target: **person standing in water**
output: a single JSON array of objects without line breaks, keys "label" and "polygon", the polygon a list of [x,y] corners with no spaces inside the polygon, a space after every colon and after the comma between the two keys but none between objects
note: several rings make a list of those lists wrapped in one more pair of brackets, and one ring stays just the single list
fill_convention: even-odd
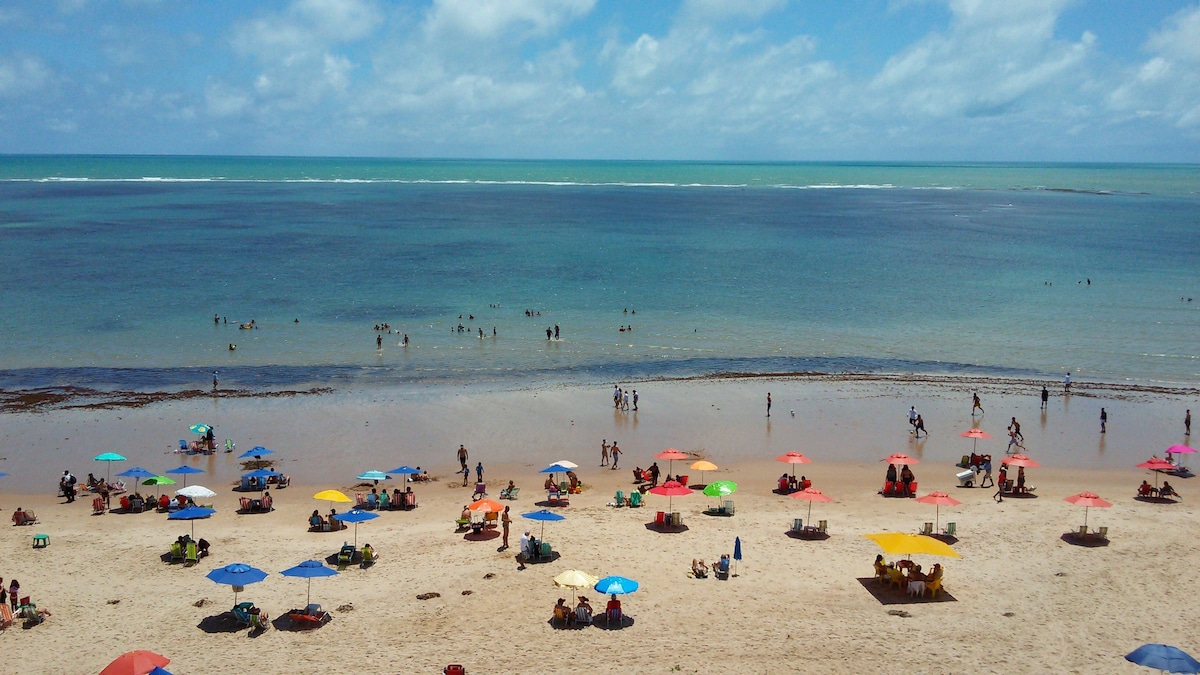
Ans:
[{"label": "person standing in water", "polygon": [[771,393],[769,391],[767,395],[766,410],[766,416],[770,418],[770,414],[772,403]]},{"label": "person standing in water", "polygon": [[1104,434],[1106,432],[1107,414],[1105,408],[1102,407],[1100,413],[1100,433]]},{"label": "person standing in water", "polygon": [[1185,436],[1190,436],[1191,417],[1190,410],[1191,409],[1187,409],[1185,415],[1184,423],[1185,425]]},{"label": "person standing in water", "polygon": [[1047,387],[1043,385],[1041,392],[1041,409],[1044,410],[1047,408],[1049,395]]}]

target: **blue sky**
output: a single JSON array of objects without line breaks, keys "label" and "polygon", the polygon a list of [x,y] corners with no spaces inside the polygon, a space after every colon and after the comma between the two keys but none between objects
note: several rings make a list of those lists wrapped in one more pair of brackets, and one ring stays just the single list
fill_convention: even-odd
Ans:
[{"label": "blue sky", "polygon": [[177,2],[168,0],[49,0],[0,4],[0,153],[260,154],[419,157],[776,160],[904,160],[1196,162],[1200,155],[1200,2],[1159,0],[871,0],[835,2],[824,0],[434,0],[430,1],[326,0]]}]

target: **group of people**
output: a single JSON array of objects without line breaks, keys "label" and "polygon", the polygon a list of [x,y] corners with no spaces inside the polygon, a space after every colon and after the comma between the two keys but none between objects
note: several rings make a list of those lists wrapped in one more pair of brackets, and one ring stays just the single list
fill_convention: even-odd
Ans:
[{"label": "group of people", "polygon": [[1182,498],[1168,481],[1164,481],[1161,487],[1156,488],[1148,483],[1144,479],[1142,483],[1139,487],[1138,492],[1138,497],[1159,497],[1164,498],[1169,497],[1173,497]]},{"label": "group of people", "polygon": [[940,563],[934,565],[929,573],[924,573],[921,566],[908,560],[902,560],[895,564],[886,562],[882,554],[878,554],[874,562],[875,577],[887,581],[898,577],[907,582],[923,582],[927,584],[931,582],[940,582],[943,576],[943,569]]},{"label": "group of people", "polygon": [[317,509],[314,509],[309,519],[310,529],[317,531],[334,531],[343,529],[347,526],[338,519],[336,509],[331,508],[327,519],[322,517]]},{"label": "group of people", "polygon": [[885,481],[893,487],[893,490],[898,490],[902,488],[902,494],[908,495],[912,493],[911,484],[916,481],[914,473],[911,470],[908,465],[903,465],[898,472],[895,464],[889,464],[886,474]]},{"label": "group of people", "polygon": [[617,470],[620,453],[622,452],[615,440],[611,445],[607,443],[607,439],[602,439],[602,454],[600,466],[605,466],[609,465],[609,460],[611,455],[611,469]]},{"label": "group of people", "polygon": [[910,406],[910,410],[908,412],[908,418],[911,428],[910,433],[915,438],[919,438],[923,431],[927,437],[928,433],[925,428],[923,417],[918,412],[914,406]]},{"label": "group of people", "polygon": [[614,405],[614,409],[622,411],[629,411],[631,402],[633,411],[638,411],[638,406],[639,396],[635,388],[630,391],[622,390],[619,385],[614,385],[613,397]]},{"label": "group of people", "polygon": [[710,570],[718,575],[722,576],[728,573],[730,568],[730,558],[729,554],[722,554],[718,561],[714,561],[710,566],[705,564],[703,559],[692,559],[691,572],[693,577],[699,579],[708,577]]},{"label": "group of people", "polygon": [[803,474],[798,480],[794,475],[785,472],[778,478],[779,487],[781,492],[785,492],[789,494],[795,492],[811,487],[811,481]]},{"label": "group of people", "polygon": [[[565,598],[559,598],[553,610],[553,617],[555,621],[560,621],[565,625],[588,624],[592,623],[594,611],[586,596],[577,596],[577,603],[574,609],[567,605]],[[607,604],[605,612],[606,618],[610,625],[619,624],[621,619],[621,604],[614,593]]]}]

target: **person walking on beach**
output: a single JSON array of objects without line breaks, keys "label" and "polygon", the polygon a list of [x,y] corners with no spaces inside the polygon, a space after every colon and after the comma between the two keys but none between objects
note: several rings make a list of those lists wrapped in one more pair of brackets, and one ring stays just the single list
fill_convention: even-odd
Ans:
[{"label": "person walking on beach", "polygon": [[1016,421],[1015,417],[1016,416],[1012,417],[1009,429],[1013,434],[1017,438],[1021,441],[1023,447],[1024,438],[1021,429],[1020,423]]},{"label": "person walking on beach", "polygon": [[630,407],[630,393],[628,391],[624,392],[623,391],[622,408],[623,411],[628,411]]},{"label": "person walking on beach", "polygon": [[483,478],[484,472],[484,468],[481,462],[478,462],[476,468],[477,482],[480,483],[484,482]]},{"label": "person walking on beach", "polygon": [[928,432],[926,431],[924,423],[923,418],[920,414],[918,414],[916,420],[914,428],[914,438],[919,438],[921,432],[925,432],[926,437],[928,436]]},{"label": "person walking on beach", "polygon": [[990,455],[985,455],[983,462],[980,468],[983,470],[984,474],[983,478],[981,479],[979,487],[984,488],[989,487],[988,481],[991,481],[990,486],[995,486],[995,482],[992,476],[992,464]]},{"label": "person walking on beach", "polygon": [[462,487],[466,487],[468,484],[470,473],[469,467],[464,464],[460,472],[462,473],[463,477]]},{"label": "person walking on beach", "polygon": [[213,386],[214,392],[218,387],[218,371],[214,370],[213,373]]},{"label": "person walking on beach", "polygon": [[621,452],[615,439],[612,445],[611,444],[610,450],[612,461],[611,470],[616,470],[618,467],[619,456]]},{"label": "person walking on beach", "polygon": [[984,414],[984,411],[981,405],[981,401],[977,393],[973,393],[973,402],[972,417],[976,416],[974,412],[977,408],[981,414]]},{"label": "person walking on beach", "polygon": [[502,544],[501,551],[509,549],[509,535],[511,522],[510,509],[509,505],[505,507],[501,517],[502,529]]},{"label": "person walking on beach", "polygon": [[1069,394],[1071,383],[1071,375],[1068,371],[1064,379],[1064,392]]},{"label": "person walking on beach", "polygon": [[918,414],[914,406],[910,406],[910,410],[908,412],[908,420],[911,428],[913,429],[909,432],[915,434],[916,429],[916,425]]},{"label": "person walking on beach", "polygon": [[769,391],[767,395],[766,410],[766,416],[770,418],[770,414],[772,402],[771,394]]},{"label": "person walking on beach", "polygon": [[1002,465],[999,472],[999,476],[995,483],[998,489],[997,490],[993,497],[998,503],[1002,503],[1003,499],[1002,494],[1007,481],[1007,472],[1006,467]]},{"label": "person walking on beach", "polygon": [[468,452],[464,445],[460,444],[460,447],[457,452],[457,458],[460,463],[460,469],[467,469],[468,456]]},{"label": "person walking on beach", "polygon": [[614,385],[613,399],[614,401],[614,408],[619,408],[621,401],[622,395],[620,387],[618,385]]},{"label": "person walking on beach", "polygon": [[1104,434],[1106,432],[1107,414],[1105,408],[1102,407],[1100,414],[1100,433]]},{"label": "person walking on beach", "polygon": [[1047,408],[1049,394],[1046,386],[1043,386],[1041,392],[1041,409],[1044,410]]},{"label": "person walking on beach", "polygon": [[600,466],[607,466],[609,463],[609,446],[607,443],[606,439],[602,439],[602,454]]},{"label": "person walking on beach", "polygon": [[639,397],[636,389],[633,389],[632,397],[633,407],[633,411],[637,412],[638,408],[638,401]]},{"label": "person walking on beach", "polygon": [[1191,416],[1189,408],[1185,414],[1184,425],[1185,423],[1185,436],[1190,436]]}]

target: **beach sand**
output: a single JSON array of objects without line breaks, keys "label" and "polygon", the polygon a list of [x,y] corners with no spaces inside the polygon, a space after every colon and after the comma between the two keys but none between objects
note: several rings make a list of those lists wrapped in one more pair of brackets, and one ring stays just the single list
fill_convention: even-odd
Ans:
[{"label": "beach sand", "polygon": [[[471,673],[579,670],[594,672],[1142,672],[1121,656],[1146,642],[1165,642],[1199,653],[1184,571],[1197,556],[1193,481],[1172,479],[1185,501],[1158,505],[1132,499],[1140,480],[1154,477],[1132,466],[1182,439],[1182,411],[1195,396],[1075,383],[1072,397],[1054,396],[1044,419],[1032,384],[957,378],[771,378],[639,383],[639,414],[613,412],[609,388],[562,385],[511,390],[471,386],[362,391],[298,398],[170,401],[129,409],[62,409],[5,416],[0,504],[8,514],[18,505],[38,512],[40,525],[0,528],[0,574],[54,615],[31,630],[9,629],[0,640],[36,672],[95,673],[124,651],[149,648],[173,659],[167,670],[180,674],[246,671],[265,673],[439,672],[447,663],[463,663]],[[307,583],[277,573],[306,559],[325,559],[355,533],[306,533],[315,492],[331,487],[352,490],[357,472],[420,464],[439,480],[415,486],[420,506],[412,512],[388,512],[358,527],[357,543],[370,542],[382,557],[375,566],[312,581],[312,598],[335,616],[317,632],[206,632],[200,625],[233,605],[232,590],[203,576],[215,567],[243,561],[271,574],[239,595],[277,616],[304,604]],[[92,515],[88,495],[67,506],[50,494],[61,470],[105,472],[91,457],[106,450],[128,456],[113,472],[138,464],[159,472],[185,462],[210,472],[190,479],[217,490],[215,517],[195,522],[196,535],[212,542],[212,555],[190,568],[161,561],[171,541],[189,527],[153,513]],[[454,520],[471,493],[450,475],[459,442],[485,465],[492,498],[510,478],[523,488],[513,513],[541,508],[541,467],[556,459],[573,459],[587,488],[544,531],[560,558],[519,571],[514,556],[520,532],[542,526],[515,516],[509,551],[498,551],[499,538],[476,542],[454,532]],[[945,564],[945,601],[907,601],[899,591],[880,591],[870,579],[877,548],[863,533],[916,530],[936,517],[932,506],[877,495],[886,467],[878,460],[894,451],[915,455],[920,494],[943,489],[964,504],[940,509],[940,523],[956,522],[960,559],[913,558],[927,569],[936,561]],[[632,468],[666,447],[678,447],[720,465],[704,479],[737,481],[735,517],[704,516],[716,500],[697,493],[672,500],[688,529],[666,534],[646,527],[668,499],[648,494],[643,509],[607,507],[615,491],[632,488]],[[1027,471],[1037,497],[994,502],[993,490],[956,488],[954,461],[970,450],[970,393],[979,390],[987,414],[975,420],[996,438],[978,445],[998,462],[1005,449],[1004,428],[1012,415],[1022,422],[1029,453],[1046,466]],[[276,510],[270,514],[237,515],[237,453],[188,458],[169,452],[189,423],[211,421],[242,450],[260,444],[274,449],[293,486],[273,492]],[[632,624],[620,629],[557,630],[547,623],[556,598],[577,595],[550,581],[567,568],[637,579],[641,589],[621,599]],[[807,518],[808,504],[772,493],[779,475],[790,468],[771,458],[794,449],[815,460],[795,468],[835,501],[812,505],[812,519],[829,521],[827,540],[797,540],[786,535],[793,518]],[[1083,522],[1083,510],[1062,500],[1084,490],[1096,491],[1114,506],[1088,512],[1088,525],[1109,527],[1110,545],[1083,548],[1061,538]],[[738,536],[745,556],[730,580],[688,578],[691,559],[731,552]],[[598,468],[600,439],[618,440],[624,450],[619,471]],[[912,442],[905,415],[910,404],[922,411],[932,435]],[[1099,407],[1109,411],[1109,433],[1098,435]],[[33,533],[49,534],[50,547],[30,548]],[[765,416],[766,391],[775,400],[769,424]],[[590,590],[583,592],[600,608],[606,599]],[[677,461],[674,472],[700,477]]]}]

